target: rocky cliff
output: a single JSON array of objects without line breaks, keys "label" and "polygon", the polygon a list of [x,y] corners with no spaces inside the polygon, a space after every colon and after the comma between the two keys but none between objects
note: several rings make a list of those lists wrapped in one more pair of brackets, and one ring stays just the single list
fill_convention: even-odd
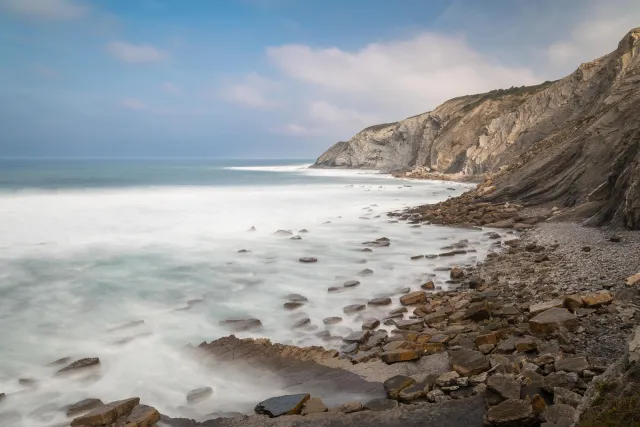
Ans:
[{"label": "rocky cliff", "polygon": [[612,53],[580,66],[574,73],[560,80],[530,87],[513,88],[457,98],[447,101],[432,111],[394,123],[374,126],[361,131],[349,141],[337,143],[318,158],[315,167],[370,168],[388,170],[422,167],[444,174],[477,175],[490,175],[497,190],[486,198],[492,201],[517,201],[526,205],[553,204],[576,210],[579,216],[588,217],[591,224],[598,225],[615,221],[633,229],[640,227],[640,27],[627,34]]}]

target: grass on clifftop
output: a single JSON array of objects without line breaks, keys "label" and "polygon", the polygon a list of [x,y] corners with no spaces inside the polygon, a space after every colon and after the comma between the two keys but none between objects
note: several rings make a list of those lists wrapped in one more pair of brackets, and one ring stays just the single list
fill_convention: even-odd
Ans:
[{"label": "grass on clifftop", "polygon": [[611,390],[616,387],[606,383],[598,384],[598,389],[601,394],[593,403],[592,405],[581,417],[578,427],[640,427],[640,390],[636,390],[632,395],[624,396],[618,395]]}]

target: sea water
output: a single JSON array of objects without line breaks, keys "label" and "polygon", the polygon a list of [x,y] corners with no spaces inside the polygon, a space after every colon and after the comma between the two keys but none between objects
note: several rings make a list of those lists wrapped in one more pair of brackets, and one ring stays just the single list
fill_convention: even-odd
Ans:
[{"label": "sea water", "polygon": [[[309,161],[131,160],[0,160],[0,392],[8,395],[0,405],[0,412],[17,411],[21,417],[18,426],[49,426],[66,419],[62,411],[50,411],[91,396],[107,401],[136,396],[168,415],[178,416],[188,390],[205,386],[214,387],[214,397],[201,409],[202,413],[233,410],[246,411],[260,400],[277,394],[278,384],[258,388],[249,374],[241,372],[211,372],[185,355],[184,345],[208,341],[233,333],[221,320],[253,318],[261,320],[262,329],[236,333],[239,337],[266,337],[275,342],[340,348],[340,340],[323,341],[316,335],[325,329],[338,338],[360,328],[366,317],[384,318],[385,313],[398,306],[398,288],[417,289],[430,278],[445,289],[448,272],[433,270],[480,261],[491,244],[482,233],[461,229],[393,222],[387,212],[420,204],[437,202],[468,190],[467,184],[400,180],[372,171],[308,169]],[[56,369],[46,364],[63,357],[95,357],[101,358],[101,375],[83,383],[52,376]],[[411,255],[443,253],[441,248],[466,238],[477,252],[445,258],[410,260]],[[391,296],[395,304],[345,316],[342,307],[382,296]],[[301,294],[309,301],[295,311],[283,308],[288,294]],[[362,253],[363,242],[388,237],[391,245]],[[360,285],[344,292],[330,293],[327,288],[341,285],[347,280],[360,280]],[[342,316],[343,321],[327,328],[321,319],[332,316]],[[38,388],[20,386],[18,378],[35,378]],[[300,318],[310,318],[310,326],[292,328]],[[116,329],[121,325],[140,320],[145,322],[132,328]],[[318,262],[310,264],[298,262],[300,257],[316,257]],[[374,271],[370,276],[357,276],[364,268]],[[288,230],[293,234],[279,235],[276,230]],[[34,411],[45,404],[50,410]]]}]

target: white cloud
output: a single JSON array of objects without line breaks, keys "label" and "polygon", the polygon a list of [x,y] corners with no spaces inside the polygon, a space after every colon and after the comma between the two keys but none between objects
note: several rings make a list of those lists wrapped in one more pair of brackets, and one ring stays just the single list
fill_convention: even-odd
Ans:
[{"label": "white cloud", "polygon": [[83,2],[75,0],[0,0],[0,7],[10,12],[28,17],[41,19],[60,20],[68,20],[80,18],[88,12],[89,8],[87,4]]},{"label": "white cloud", "polygon": [[255,73],[252,73],[244,78],[240,83],[231,84],[224,88],[221,92],[222,97],[228,101],[234,103],[244,106],[254,108],[264,108],[281,106],[280,104],[270,99],[270,96],[279,89],[279,84],[270,79],[266,78]]},{"label": "white cloud", "polygon": [[161,85],[162,90],[167,93],[174,94],[182,94],[183,92],[181,88],[174,84],[170,82],[163,82]]},{"label": "white cloud", "polygon": [[106,48],[109,53],[117,59],[124,62],[137,63],[145,63],[162,61],[168,57],[167,53],[149,44],[136,44],[120,41],[113,41],[107,44]]},{"label": "white cloud", "polygon": [[273,133],[291,136],[307,136],[312,135],[317,133],[317,129],[313,129],[299,124],[293,123],[289,123],[282,126],[272,128],[269,130]]},{"label": "white cloud", "polygon": [[310,119],[324,124],[341,125],[346,124],[350,125],[369,126],[374,124],[380,120],[375,115],[363,113],[355,109],[343,108],[325,101],[315,101],[310,104],[309,111],[309,115]]},{"label": "white cloud", "polygon": [[141,101],[139,99],[133,98],[126,98],[121,101],[121,105],[128,109],[136,111],[140,111],[146,109],[146,105]]}]

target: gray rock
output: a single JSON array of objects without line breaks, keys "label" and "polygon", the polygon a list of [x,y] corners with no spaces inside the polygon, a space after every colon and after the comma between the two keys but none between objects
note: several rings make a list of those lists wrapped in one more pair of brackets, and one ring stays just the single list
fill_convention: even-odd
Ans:
[{"label": "gray rock", "polygon": [[347,288],[354,287],[360,285],[360,281],[354,280],[349,280],[345,282],[344,281],[343,287]]},{"label": "gray rock", "polygon": [[375,298],[368,301],[369,306],[370,305],[379,306],[390,305],[392,302],[391,298],[387,297],[382,297],[380,298]]},{"label": "gray rock", "polygon": [[375,411],[384,411],[397,408],[398,407],[398,403],[396,400],[383,398],[377,398],[379,399],[374,399],[367,402],[363,405],[364,409]]},{"label": "gray rock", "polygon": [[344,341],[348,343],[361,343],[368,339],[371,334],[371,331],[366,330],[364,331],[356,331],[351,333],[347,336],[343,338],[343,342]]},{"label": "gray rock", "polygon": [[90,411],[98,407],[103,405],[103,403],[100,399],[92,398],[87,398],[66,407],[66,415],[69,417],[73,417],[79,414]]},{"label": "gray rock", "polygon": [[94,358],[85,358],[77,360],[66,366],[57,371],[57,374],[62,374],[74,372],[81,370],[84,370],[88,368],[93,368],[97,367],[100,363],[100,359],[96,357]]},{"label": "gray rock", "polygon": [[378,319],[372,318],[368,318],[370,319],[366,319],[362,325],[362,329],[365,330],[372,330],[376,328],[380,325],[380,321]]},{"label": "gray rock", "polygon": [[415,385],[416,383],[415,379],[407,376],[401,375],[396,375],[384,381],[383,385],[388,397],[392,399],[398,399],[400,392],[404,389],[411,386]]},{"label": "gray rock", "polygon": [[515,399],[520,399],[520,391],[521,387],[519,382],[512,378],[504,375],[499,374],[495,374],[488,378],[487,384],[487,388],[495,393],[500,396],[502,400]]},{"label": "gray rock", "polygon": [[321,399],[317,398],[309,398],[304,404],[300,415],[306,415],[327,412],[328,410],[327,406],[323,403]]},{"label": "gray rock", "polygon": [[299,260],[299,262],[304,263],[315,263],[319,260],[317,258],[313,257],[300,257]]},{"label": "gray rock", "polygon": [[186,397],[187,402],[192,403],[196,403],[208,399],[213,393],[213,389],[210,387],[202,387],[190,391]]},{"label": "gray rock", "polygon": [[495,406],[490,407],[485,416],[485,425],[499,427],[529,427],[535,425],[536,421],[531,405],[528,401],[516,399],[509,399]]},{"label": "gray rock", "polygon": [[449,350],[448,353],[452,368],[462,376],[468,377],[480,374],[491,369],[491,364],[485,355],[477,351],[462,349],[457,349],[453,350]]},{"label": "gray rock", "polygon": [[575,408],[579,405],[582,399],[582,396],[570,390],[560,387],[555,387],[553,391],[554,395],[554,404],[564,404],[569,405]]},{"label": "gray rock", "polygon": [[342,311],[346,314],[352,314],[363,310],[367,307],[363,304],[354,304],[346,306],[345,306]]},{"label": "gray rock", "polygon": [[254,408],[254,411],[259,414],[265,414],[272,418],[284,415],[289,415],[300,414],[301,411],[305,402],[310,399],[310,395],[305,393],[300,394],[287,395],[271,398],[261,402]]}]

